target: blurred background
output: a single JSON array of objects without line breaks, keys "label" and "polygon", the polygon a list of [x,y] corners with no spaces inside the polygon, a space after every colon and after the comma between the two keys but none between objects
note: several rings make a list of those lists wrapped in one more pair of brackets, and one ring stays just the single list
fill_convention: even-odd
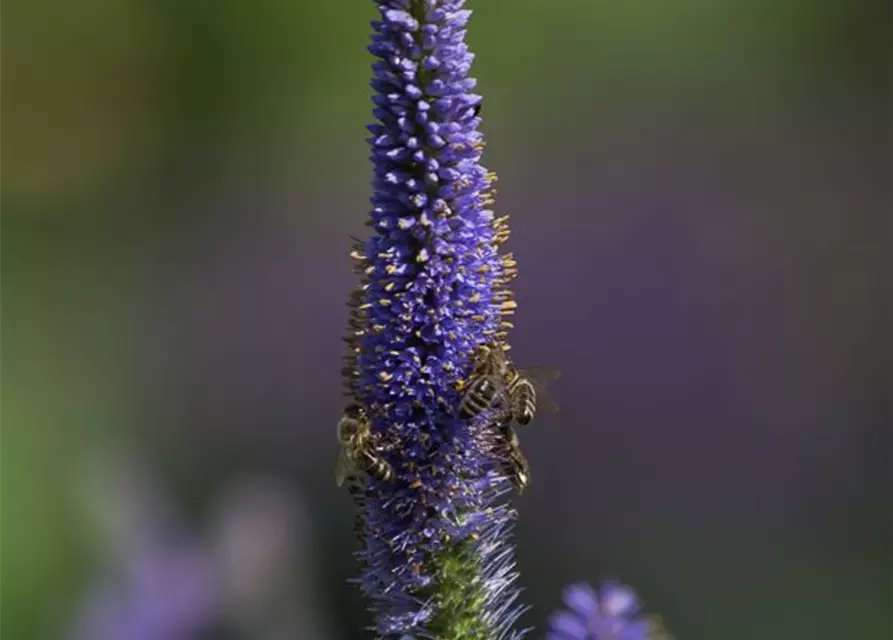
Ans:
[{"label": "blurred background", "polygon": [[[602,0],[477,0],[469,38],[484,104],[485,163],[501,177],[497,208],[512,215],[520,308],[513,350],[520,365],[553,364],[565,373],[554,392],[563,410],[520,434],[534,477],[519,506],[518,552],[530,623],[542,629],[566,582],[614,577],[632,584],[681,640],[893,638],[890,361],[890,4],[881,1],[775,0],[609,2]],[[368,622],[358,590],[345,582],[354,572],[351,500],[332,483],[346,296],[352,283],[348,235],[362,232],[371,188],[364,127],[371,119],[368,42],[374,3],[283,0],[6,0],[3,9],[2,85],[3,458],[2,631],[9,640],[355,639]]]}]

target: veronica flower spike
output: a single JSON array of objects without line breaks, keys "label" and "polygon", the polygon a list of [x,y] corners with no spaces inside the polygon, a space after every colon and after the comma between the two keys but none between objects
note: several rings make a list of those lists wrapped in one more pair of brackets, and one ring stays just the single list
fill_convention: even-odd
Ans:
[{"label": "veronica flower spike", "polygon": [[372,22],[374,124],[368,126],[374,175],[369,239],[357,240],[351,253],[363,282],[349,295],[348,352],[344,373],[349,406],[339,425],[339,485],[347,478],[357,506],[362,575],[359,581],[374,616],[373,632],[381,638],[436,638],[446,640],[498,640],[523,636],[512,629],[523,608],[516,603],[515,570],[510,534],[515,514],[503,497],[512,489],[511,474],[506,471],[505,439],[495,427],[491,410],[459,418],[462,398],[484,354],[508,364],[506,337],[516,305],[507,286],[517,273],[514,258],[499,252],[508,235],[505,217],[496,217],[491,209],[495,176],[482,166],[481,99],[469,74],[473,57],[463,39],[471,12],[463,9],[463,0],[392,0],[377,3],[381,19]]}]

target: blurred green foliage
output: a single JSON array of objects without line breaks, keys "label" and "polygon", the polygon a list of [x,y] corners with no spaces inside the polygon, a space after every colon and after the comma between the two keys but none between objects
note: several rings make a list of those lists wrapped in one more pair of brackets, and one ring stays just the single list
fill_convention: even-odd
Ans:
[{"label": "blurred green foliage", "polygon": [[[337,3],[225,0],[211,4],[197,0],[87,0],[73,4],[53,0],[17,1],[7,3],[3,67],[3,111],[10,126],[5,127],[4,197],[7,205],[19,198],[49,202],[91,189],[109,189],[123,177],[144,172],[169,157],[163,152],[190,144],[287,150],[293,153],[305,135],[332,139],[336,148],[363,137],[361,126],[368,118],[368,20],[375,16],[374,4],[357,0],[353,9]],[[491,126],[510,131],[530,129],[531,118],[547,117],[553,123],[531,130],[532,135],[550,134],[583,118],[691,91],[710,101],[722,92],[731,99],[767,100],[820,66],[828,82],[852,67],[840,55],[855,57],[872,43],[845,29],[864,13],[834,2],[696,1],[621,3],[559,0],[555,2],[491,0],[472,4],[477,14],[469,39],[478,56],[476,72],[487,95]],[[830,34],[844,40],[832,49],[835,59],[821,58]],[[741,80],[759,74],[758,84]]]}]

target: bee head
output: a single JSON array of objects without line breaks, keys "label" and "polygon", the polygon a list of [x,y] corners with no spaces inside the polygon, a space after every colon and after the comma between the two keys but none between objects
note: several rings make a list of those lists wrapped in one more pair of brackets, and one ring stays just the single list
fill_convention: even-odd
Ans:
[{"label": "bee head", "polygon": [[346,407],[344,411],[344,415],[350,418],[357,419],[362,419],[366,417],[366,409],[361,405],[357,403],[351,403]]}]

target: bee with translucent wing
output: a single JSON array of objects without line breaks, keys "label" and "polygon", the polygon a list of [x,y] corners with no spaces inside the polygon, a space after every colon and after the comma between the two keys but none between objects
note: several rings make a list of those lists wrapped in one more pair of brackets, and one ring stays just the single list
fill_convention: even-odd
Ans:
[{"label": "bee with translucent wing", "polygon": [[538,367],[519,369],[513,364],[500,346],[484,345],[481,349],[465,392],[460,402],[459,417],[463,419],[469,419],[489,410],[499,410],[498,421],[508,423],[513,420],[521,425],[528,425],[533,419],[538,409],[546,411],[558,411],[558,406],[546,392],[545,388],[547,383],[558,378],[561,372],[549,367]]},{"label": "bee with translucent wing", "polygon": [[560,371],[550,367],[534,367],[517,370],[510,364],[510,370],[506,377],[508,388],[512,418],[520,425],[527,425],[532,421],[538,410],[549,412],[558,412],[557,404],[546,391],[546,385],[560,377]]},{"label": "bee with translucent wing", "polygon": [[337,424],[337,436],[341,446],[335,466],[335,480],[338,487],[343,486],[346,480],[355,476],[359,473],[364,473],[383,481],[393,480],[394,472],[390,464],[378,455],[373,442],[371,428],[366,410],[358,404],[351,404],[345,410]]},{"label": "bee with translucent wing", "polygon": [[521,449],[518,436],[511,424],[527,425],[532,421],[539,409],[546,411],[558,411],[558,406],[545,391],[546,384],[559,377],[559,372],[553,368],[541,367],[518,369],[506,355],[503,347],[486,345],[481,348],[464,394],[460,403],[459,416],[463,419],[471,419],[487,411],[494,411],[494,424],[499,455],[508,476],[520,494],[530,482],[529,464]]}]

